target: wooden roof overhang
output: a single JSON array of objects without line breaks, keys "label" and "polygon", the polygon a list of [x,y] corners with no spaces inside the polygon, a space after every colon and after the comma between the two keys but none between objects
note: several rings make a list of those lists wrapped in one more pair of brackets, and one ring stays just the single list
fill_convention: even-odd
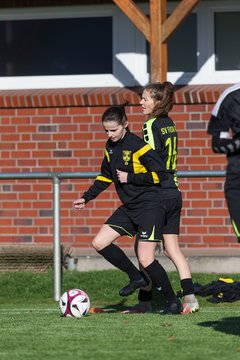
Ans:
[{"label": "wooden roof overhang", "polygon": [[167,76],[167,41],[177,28],[191,12],[200,0],[182,0],[172,13],[167,18],[167,0],[150,0],[150,17],[148,18],[133,0],[113,0],[114,3],[120,8],[136,27],[144,36],[150,45],[150,55],[151,59],[150,72],[150,82],[162,82],[166,80]]}]

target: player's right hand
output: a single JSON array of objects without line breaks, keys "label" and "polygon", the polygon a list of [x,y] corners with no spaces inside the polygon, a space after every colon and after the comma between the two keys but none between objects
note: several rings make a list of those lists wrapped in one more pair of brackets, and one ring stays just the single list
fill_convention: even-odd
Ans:
[{"label": "player's right hand", "polygon": [[85,206],[85,199],[81,198],[79,199],[74,201],[73,204],[75,209],[80,210],[84,208]]}]

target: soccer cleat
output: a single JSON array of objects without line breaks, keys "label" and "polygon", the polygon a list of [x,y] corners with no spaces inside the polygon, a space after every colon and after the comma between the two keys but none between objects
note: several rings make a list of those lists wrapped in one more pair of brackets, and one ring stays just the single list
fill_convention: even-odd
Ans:
[{"label": "soccer cleat", "polygon": [[199,311],[199,305],[198,301],[194,295],[194,299],[189,300],[186,295],[185,300],[185,301],[183,305],[183,309],[182,313],[185,314],[194,313],[198,311]]},{"label": "soccer cleat", "polygon": [[174,315],[181,314],[183,310],[182,304],[180,300],[176,298],[172,302],[168,302],[166,308],[160,311],[161,316],[162,315]]},{"label": "soccer cleat", "polygon": [[127,296],[131,294],[137,289],[145,286],[148,285],[148,281],[147,282],[142,276],[140,280],[134,280],[132,281],[127,285],[120,290],[119,293],[120,296]]},{"label": "soccer cleat", "polygon": [[139,303],[133,306],[128,308],[128,309],[121,312],[123,314],[131,314],[142,313],[140,314],[148,313],[152,313],[152,306],[150,302],[147,302],[143,303]]}]

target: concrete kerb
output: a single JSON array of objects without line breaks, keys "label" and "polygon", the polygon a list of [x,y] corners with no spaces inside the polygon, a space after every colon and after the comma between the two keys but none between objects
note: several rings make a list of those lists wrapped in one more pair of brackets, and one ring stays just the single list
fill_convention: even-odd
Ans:
[{"label": "concrete kerb", "polygon": [[[240,244],[233,248],[200,248],[182,249],[189,263],[192,273],[209,273],[226,274],[230,273],[240,275]],[[45,271],[53,266],[53,251],[52,247],[43,246],[35,247],[32,246],[6,247],[1,246],[0,249],[0,271],[15,271],[22,270]],[[85,248],[75,248],[62,246],[62,256],[64,268],[69,270],[86,271],[112,269],[116,269],[103,258],[91,247]],[[157,253],[157,258],[167,271],[175,271],[175,267],[171,261],[161,253]],[[138,265],[134,252],[132,248],[122,248],[136,266]]]},{"label": "concrete kerb", "polygon": [[[240,245],[236,248],[228,248],[186,249],[182,249],[189,263],[192,273],[205,273],[240,274]],[[75,259],[69,262],[68,270],[72,270],[75,269],[82,272],[86,271],[114,269],[115,268],[103,258],[97,254],[92,248],[82,249],[78,249],[71,249],[71,258]],[[159,261],[167,271],[174,271],[176,270],[172,262],[165,256],[161,252],[156,256]],[[125,253],[129,256],[132,262],[137,266],[138,264],[132,249],[123,249]]]}]

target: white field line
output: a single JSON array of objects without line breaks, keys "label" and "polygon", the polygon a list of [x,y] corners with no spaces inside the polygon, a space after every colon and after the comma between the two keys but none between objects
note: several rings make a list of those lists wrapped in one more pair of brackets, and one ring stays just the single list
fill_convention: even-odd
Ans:
[{"label": "white field line", "polygon": [[48,308],[44,309],[38,308],[10,308],[12,309],[5,308],[1,308],[0,310],[0,314],[3,313],[9,313],[7,314],[15,313],[13,314],[20,313],[28,312],[41,313],[52,313],[57,312],[60,310],[57,308]]},{"label": "white field line", "polygon": [[[0,308],[0,315],[3,314],[9,314],[26,313],[30,312],[35,313],[59,313],[59,308],[57,307],[55,308],[48,308],[44,309],[40,308],[10,308],[12,309],[4,308]],[[240,315],[240,307],[239,309],[235,308],[217,309],[202,307],[201,307],[199,311],[195,314],[191,314],[191,316],[197,316],[197,314],[204,313],[219,313],[223,314],[230,311],[233,313],[239,313]]]}]

